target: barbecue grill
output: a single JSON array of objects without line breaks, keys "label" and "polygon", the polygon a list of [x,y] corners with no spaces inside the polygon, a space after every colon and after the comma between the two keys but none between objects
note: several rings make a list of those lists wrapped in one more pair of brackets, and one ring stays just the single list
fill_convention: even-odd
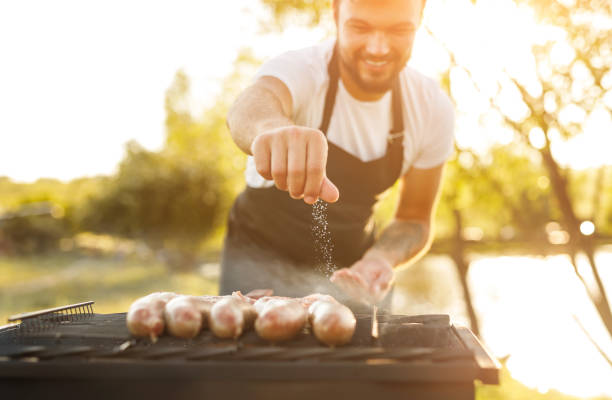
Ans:
[{"label": "barbecue grill", "polygon": [[498,384],[499,365],[469,329],[451,324],[448,315],[378,315],[380,337],[375,340],[370,337],[371,315],[358,315],[355,335],[348,345],[336,348],[323,346],[306,330],[293,340],[276,345],[265,342],[252,331],[235,340],[219,340],[206,330],[190,341],[162,335],[154,344],[148,339],[136,339],[130,336],[125,323],[126,314],[95,314],[90,301],[73,307],[68,306],[41,313],[19,315],[21,323],[0,328],[0,394],[21,398],[133,398],[200,399],[329,399],[344,396],[353,399],[473,399],[475,379],[487,384]]}]

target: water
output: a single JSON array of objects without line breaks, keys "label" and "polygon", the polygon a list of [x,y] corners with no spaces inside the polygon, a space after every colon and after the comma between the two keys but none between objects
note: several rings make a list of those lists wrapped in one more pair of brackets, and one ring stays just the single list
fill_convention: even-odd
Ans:
[{"label": "water", "polygon": [[335,268],[333,260],[333,244],[327,220],[327,211],[328,203],[319,199],[313,204],[312,211],[312,233],[314,241],[317,260],[317,269],[327,277],[331,276]]},{"label": "water", "polygon": [[[588,339],[574,319],[575,316],[605,352],[612,357],[612,341],[566,256],[557,255],[545,257],[517,256],[507,257],[482,256],[473,259],[468,276],[474,307],[479,319],[481,336],[496,357],[511,355],[506,365],[513,377],[526,385],[544,393],[551,389],[581,397],[603,395],[612,397],[612,369]],[[449,257],[431,256],[398,274],[392,312],[409,314],[432,313],[448,313],[455,324],[469,325],[469,321],[455,267]],[[597,253],[596,258],[601,276],[609,297],[612,297],[612,248]],[[579,270],[586,270],[586,259],[578,259]]]}]

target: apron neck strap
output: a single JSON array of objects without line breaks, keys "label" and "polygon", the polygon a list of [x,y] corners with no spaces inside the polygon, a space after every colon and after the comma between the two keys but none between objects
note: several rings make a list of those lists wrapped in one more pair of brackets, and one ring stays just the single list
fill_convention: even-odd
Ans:
[{"label": "apron neck strap", "polygon": [[329,85],[326,93],[322,123],[319,129],[326,135],[329,126],[337,92],[339,77],[339,69],[337,45],[334,45],[334,47],[331,58],[328,65],[328,69]]}]

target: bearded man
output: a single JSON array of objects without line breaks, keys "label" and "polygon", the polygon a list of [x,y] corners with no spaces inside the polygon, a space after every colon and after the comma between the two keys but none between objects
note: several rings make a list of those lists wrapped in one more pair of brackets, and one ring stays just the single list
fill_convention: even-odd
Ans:
[{"label": "bearded man", "polygon": [[[330,293],[341,298],[345,294],[371,304],[379,303],[384,310],[390,307],[394,270],[415,260],[428,249],[432,235],[432,225],[444,164],[452,153],[454,120],[452,104],[436,83],[407,65],[423,12],[424,0],[334,0],[333,8],[337,34],[335,38],[310,47],[285,53],[265,63],[250,86],[238,97],[228,113],[227,122],[234,142],[248,155],[245,190],[238,196],[230,213],[222,258],[220,293],[227,294],[239,289],[272,288],[278,295],[299,296],[315,291]],[[334,271],[330,278],[317,269],[316,239],[313,235],[313,204],[319,199],[327,203],[326,228],[330,234]],[[400,191],[394,219],[376,235],[372,211],[381,194],[400,180]]]}]

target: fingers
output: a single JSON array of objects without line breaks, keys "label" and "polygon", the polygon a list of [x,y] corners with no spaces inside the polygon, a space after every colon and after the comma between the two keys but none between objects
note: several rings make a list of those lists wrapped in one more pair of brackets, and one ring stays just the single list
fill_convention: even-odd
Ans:
[{"label": "fingers", "polygon": [[347,283],[349,284],[353,284],[357,286],[365,288],[367,286],[361,275],[352,270],[347,268],[344,268],[339,270],[334,272],[334,273],[330,279],[333,283],[337,282],[341,284]]},{"label": "fingers", "polygon": [[348,295],[357,300],[364,301],[370,304],[375,304],[381,301],[389,291],[393,282],[394,274],[392,267],[385,262],[378,260],[367,259],[359,261],[350,268],[344,268],[334,272],[330,280],[344,291]]},{"label": "fingers", "polygon": [[343,268],[335,272],[330,279],[331,281],[341,289],[349,296],[358,301],[370,301],[367,285],[359,273],[347,268]]},{"label": "fingers", "polygon": [[301,143],[300,138],[294,136],[289,138],[288,153],[288,161],[287,184],[290,196],[294,199],[298,199],[304,197],[304,186],[306,178],[305,170],[306,168],[306,157],[308,149]]},{"label": "fingers", "polygon": [[275,185],[279,190],[288,191],[290,196],[295,199],[303,198],[307,204],[314,204],[318,198],[328,202],[336,202],[339,197],[339,190],[326,176],[327,148],[327,141],[323,133],[315,129],[293,126],[280,128],[262,134],[256,137],[252,144],[251,149],[257,171],[263,178],[274,181]]},{"label": "fingers", "polygon": [[260,136],[257,136],[253,142],[251,148],[251,152],[253,155],[257,172],[264,178],[268,180],[272,180],[273,178],[271,172],[271,164],[270,143]]},{"label": "fingers", "polygon": [[312,132],[307,143],[306,178],[304,190],[304,201],[308,204],[314,204],[319,197],[323,180],[325,176],[328,149],[326,140],[324,136],[321,132]]},{"label": "fingers", "polygon": [[271,174],[277,189],[285,191],[287,190],[287,161],[288,155],[286,146],[283,140],[274,140],[271,144],[271,149],[270,153],[271,161]]},{"label": "fingers", "polygon": [[321,186],[320,193],[320,198],[325,201],[332,203],[337,201],[339,198],[339,191],[337,187],[326,177],[325,177]]}]

